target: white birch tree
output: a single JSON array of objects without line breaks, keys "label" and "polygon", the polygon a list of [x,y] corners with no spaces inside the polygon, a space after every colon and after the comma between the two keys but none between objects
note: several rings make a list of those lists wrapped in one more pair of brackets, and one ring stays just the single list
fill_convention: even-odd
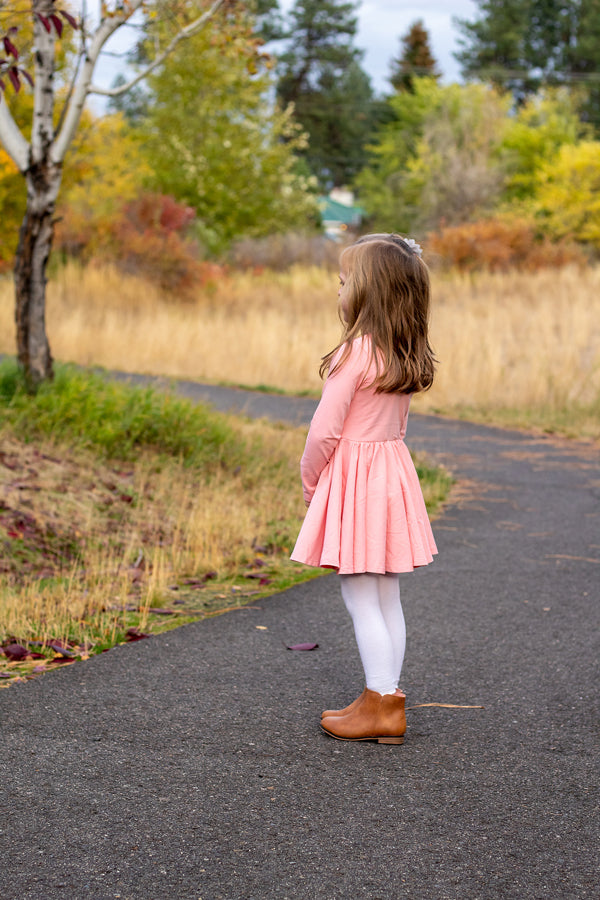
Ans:
[{"label": "white birch tree", "polygon": [[[18,33],[12,25],[4,34],[0,33],[0,142],[25,178],[27,195],[26,212],[21,226],[14,270],[17,355],[30,389],[53,375],[52,358],[45,325],[46,270],[53,239],[55,205],[60,186],[66,153],[76,133],[87,98],[91,95],[117,96],[129,90],[163,62],[181,41],[200,30],[227,0],[206,0],[199,15],[179,25],[166,46],[157,47],[154,57],[130,81],[113,88],[104,88],[94,84],[93,78],[102,51],[110,37],[136,14],[160,15],[161,11],[172,11],[172,5],[162,0],[101,0],[99,18],[92,27],[85,13],[77,20],[55,0],[31,0],[30,14],[33,28],[33,70],[30,74],[20,66],[18,55]],[[65,27],[78,29],[79,37],[79,52],[60,116],[56,117],[57,94],[55,77],[56,44]],[[25,137],[11,113],[7,98],[9,81],[17,91],[23,76],[33,83],[34,99],[30,141]]]}]

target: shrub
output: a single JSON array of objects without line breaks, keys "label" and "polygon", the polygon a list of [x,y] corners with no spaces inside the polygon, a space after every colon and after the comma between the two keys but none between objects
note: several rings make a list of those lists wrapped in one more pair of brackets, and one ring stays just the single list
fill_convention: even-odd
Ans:
[{"label": "shrub", "polygon": [[109,459],[134,460],[142,450],[152,450],[156,453],[180,458],[184,463],[201,468],[207,473],[223,468],[236,468],[244,458],[238,437],[225,416],[205,406],[193,404],[170,393],[108,381],[98,374],[66,365],[57,365],[54,381],[42,383],[34,397],[27,393],[22,373],[13,360],[0,362],[0,406],[3,420],[12,425],[21,438],[32,440],[43,437],[70,441],[74,445],[96,451],[98,455]]},{"label": "shrub", "polygon": [[539,236],[530,222],[523,219],[490,218],[457,226],[443,228],[428,235],[427,249],[433,262],[445,267],[468,271],[484,270],[491,271],[504,271],[510,269],[533,271],[548,267],[559,267],[572,263],[584,264],[585,257],[581,249],[565,239],[555,242],[544,236]]},{"label": "shrub", "polygon": [[56,247],[65,256],[75,257],[83,262],[98,261],[114,261],[125,272],[149,278],[168,293],[188,293],[195,287],[220,277],[224,272],[220,267],[201,261],[198,244],[187,236],[189,229],[195,218],[195,211],[167,195],[145,192],[137,199],[125,204],[117,215],[104,215],[97,220],[91,219],[82,221],[80,217],[70,216],[68,207],[57,228]]},{"label": "shrub", "polygon": [[600,141],[583,141],[576,145],[565,145],[561,147],[556,157],[542,166],[537,174],[537,185],[534,201],[534,209],[541,228],[558,240],[569,236],[600,251]]}]

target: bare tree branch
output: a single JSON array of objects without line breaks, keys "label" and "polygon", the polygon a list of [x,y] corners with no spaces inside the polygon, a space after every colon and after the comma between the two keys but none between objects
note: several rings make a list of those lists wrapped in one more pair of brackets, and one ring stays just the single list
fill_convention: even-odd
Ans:
[{"label": "bare tree branch", "polygon": [[94,87],[91,83],[95,67],[102,48],[114,32],[128,21],[142,5],[143,0],[131,0],[121,15],[114,15],[103,20],[91,36],[91,40],[84,58],[84,63],[70,100],[62,126],[53,143],[51,150],[51,157],[54,163],[59,163],[63,160],[80,121],[87,96],[92,93],[114,96],[123,94],[144,78],[166,58],[182,40],[194,34],[202,28],[224,2],[224,0],[214,0],[209,9],[187,26],[180,30],[167,47],[148,67],[129,82],[117,88],[105,89]]},{"label": "bare tree branch", "polygon": [[117,87],[111,88],[104,88],[91,85],[88,92],[105,96],[114,97],[124,94],[146,77],[166,59],[181,41],[193,35],[202,29],[208,20],[212,17],[225,0],[216,0],[208,10],[178,33],[172,40],[162,53],[158,55],[152,63],[128,82]]},{"label": "bare tree branch", "polygon": [[78,126],[89,90],[95,66],[102,48],[114,32],[120,27],[141,7],[143,0],[133,0],[127,6],[127,10],[104,19],[92,34],[89,46],[86,51],[83,65],[64,118],[63,124],[54,141],[51,150],[51,157],[53,162],[58,163],[62,162]]},{"label": "bare tree branch", "polygon": [[82,18],[80,47],[78,52],[73,75],[69,87],[67,96],[63,104],[57,125],[55,131],[56,135],[60,132],[66,116],[77,82],[80,66],[85,53],[85,36],[83,22]]},{"label": "bare tree branch", "polygon": [[0,141],[8,154],[17,166],[21,172],[25,172],[29,165],[29,145],[16,123],[8,107],[5,99],[0,94]]}]

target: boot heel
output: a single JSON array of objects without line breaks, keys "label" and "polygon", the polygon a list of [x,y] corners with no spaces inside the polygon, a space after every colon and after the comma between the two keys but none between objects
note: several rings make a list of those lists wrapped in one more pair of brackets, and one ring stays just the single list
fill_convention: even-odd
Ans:
[{"label": "boot heel", "polygon": [[378,743],[383,744],[392,744],[396,745],[403,744],[404,740],[404,736],[392,736],[388,737],[381,737],[377,738]]}]

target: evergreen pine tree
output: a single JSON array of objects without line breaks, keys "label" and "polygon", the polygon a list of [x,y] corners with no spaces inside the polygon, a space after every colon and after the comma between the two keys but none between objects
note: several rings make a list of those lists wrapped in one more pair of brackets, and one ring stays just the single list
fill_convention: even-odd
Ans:
[{"label": "evergreen pine tree", "polygon": [[349,184],[366,161],[365,146],[371,133],[374,111],[372,92],[369,80],[360,65],[361,52],[352,45],[357,25],[356,14],[357,3],[338,0],[297,0],[289,14],[284,34],[287,46],[279,56],[278,98],[283,105],[294,103],[294,117],[308,134],[310,142],[303,155],[311,170],[318,178],[322,188]]},{"label": "evergreen pine tree", "polygon": [[583,120],[593,126],[597,134],[600,134],[600,3],[596,0],[581,0],[576,34],[576,38],[568,52],[568,60],[572,75],[572,80],[575,85],[582,85],[585,89],[586,98],[581,107],[581,116]]},{"label": "evergreen pine tree", "polygon": [[597,0],[477,0],[480,14],[474,22],[460,19],[456,22],[462,33],[462,49],[454,55],[461,64],[463,76],[490,81],[500,88],[511,90],[518,104],[544,86],[584,85],[588,99],[582,106],[582,117],[600,130],[600,5]]},{"label": "evergreen pine tree", "polygon": [[413,91],[413,78],[427,76],[439,78],[440,74],[429,44],[429,35],[422,20],[417,20],[412,24],[407,32],[401,39],[401,55],[396,59],[392,60],[392,69],[390,81],[396,91]]},{"label": "evergreen pine tree", "polygon": [[529,67],[524,61],[525,41],[528,29],[530,0],[478,0],[480,15],[474,22],[457,18],[456,23],[463,36],[458,39],[463,48],[454,55],[461,65],[463,76],[492,82],[497,88],[510,90],[519,103],[539,86],[529,75]]}]

